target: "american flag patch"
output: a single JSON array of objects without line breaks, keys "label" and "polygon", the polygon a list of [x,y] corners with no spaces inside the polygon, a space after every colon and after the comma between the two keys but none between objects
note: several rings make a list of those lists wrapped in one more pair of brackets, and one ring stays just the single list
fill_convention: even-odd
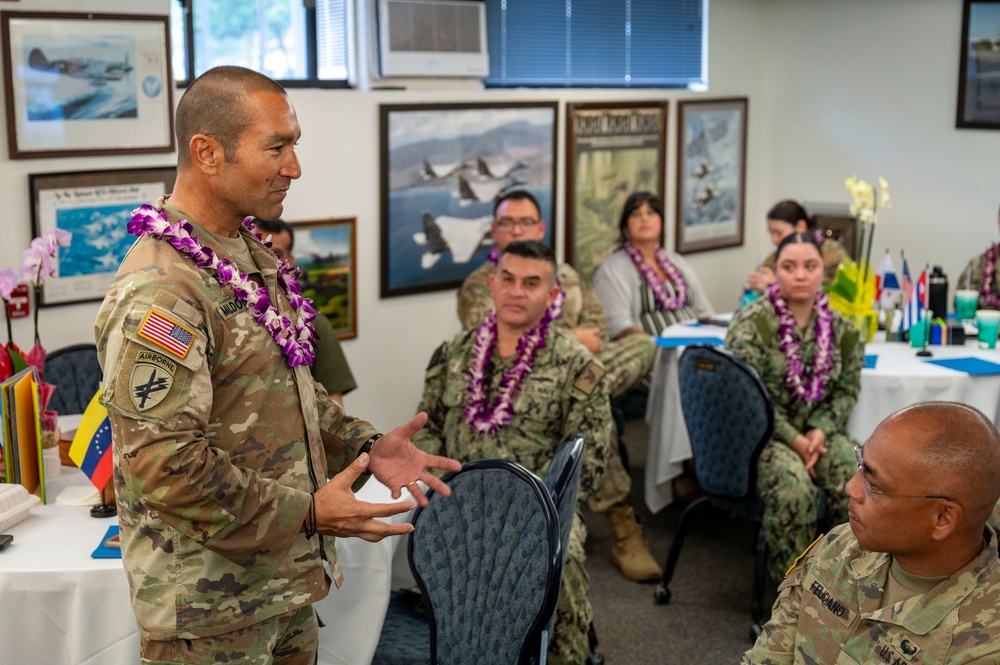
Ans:
[{"label": "american flag patch", "polygon": [[144,338],[182,358],[186,356],[194,340],[195,335],[191,331],[163,315],[151,310],[145,318],[138,331],[139,336]]}]

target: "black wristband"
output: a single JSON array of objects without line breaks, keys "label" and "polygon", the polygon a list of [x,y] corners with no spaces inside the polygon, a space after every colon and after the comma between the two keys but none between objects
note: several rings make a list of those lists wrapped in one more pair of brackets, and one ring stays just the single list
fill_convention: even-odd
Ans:
[{"label": "black wristband", "polygon": [[381,434],[375,434],[364,443],[359,449],[356,457],[358,457],[363,453],[367,453],[371,454],[371,451],[378,440],[384,436]]}]

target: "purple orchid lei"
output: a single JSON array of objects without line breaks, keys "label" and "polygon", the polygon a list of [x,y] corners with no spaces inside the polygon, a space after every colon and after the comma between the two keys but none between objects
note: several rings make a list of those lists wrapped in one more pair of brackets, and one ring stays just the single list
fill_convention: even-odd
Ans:
[{"label": "purple orchid lei", "polygon": [[[133,211],[133,215],[127,226],[128,232],[136,236],[148,235],[159,240],[165,240],[181,254],[194,262],[198,268],[214,274],[215,278],[221,286],[230,286],[236,299],[245,300],[257,321],[267,329],[286,357],[289,367],[311,365],[315,357],[315,334],[312,322],[317,313],[310,300],[302,296],[297,279],[299,272],[297,268],[292,270],[285,261],[278,261],[277,281],[287,294],[291,306],[295,309],[297,321],[293,324],[287,315],[279,313],[272,303],[266,287],[257,288],[245,275],[240,275],[231,262],[218,256],[212,249],[201,244],[198,236],[192,236],[193,228],[185,219],[171,225],[166,214],[152,205],[144,204]],[[251,217],[247,217],[242,224],[252,231]]]},{"label": "purple orchid lei", "polygon": [[627,240],[622,247],[640,272],[644,280],[653,292],[658,308],[662,311],[673,311],[685,307],[687,303],[687,285],[681,272],[670,261],[665,250],[657,248],[655,255],[656,261],[658,266],[674,285],[676,294],[674,298],[669,298],[663,283],[653,269],[645,263],[641,250]]},{"label": "purple orchid lei", "polygon": [[991,245],[984,256],[983,275],[980,289],[981,299],[986,306],[992,308],[1000,308],[1000,297],[993,291],[994,278],[996,270],[997,249],[996,245]]},{"label": "purple orchid lei", "polygon": [[767,293],[779,320],[778,334],[780,341],[780,348],[786,358],[785,384],[791,395],[810,405],[821,400],[824,395],[827,379],[832,367],[833,347],[833,313],[830,307],[827,294],[820,291],[815,297],[816,322],[814,328],[817,340],[812,369],[807,369],[803,364],[801,342],[798,338],[796,322],[785,300],[781,295],[776,282],[768,287]]},{"label": "purple orchid lei", "polygon": [[464,411],[465,421],[480,434],[493,434],[512,420],[512,406],[513,400],[524,378],[531,370],[538,350],[544,348],[551,324],[550,310],[546,312],[541,321],[525,333],[518,342],[514,364],[504,375],[501,381],[496,399],[490,404],[485,390],[486,379],[490,366],[490,360],[497,341],[497,328],[496,311],[494,308],[476,331],[476,337],[469,369],[467,393],[468,403]]},{"label": "purple orchid lei", "polygon": [[[551,320],[556,320],[560,318],[563,310],[566,294],[562,286],[561,281],[557,275],[556,282],[559,290],[552,304],[548,310]],[[486,259],[496,267],[503,252],[498,247],[493,245]]]}]

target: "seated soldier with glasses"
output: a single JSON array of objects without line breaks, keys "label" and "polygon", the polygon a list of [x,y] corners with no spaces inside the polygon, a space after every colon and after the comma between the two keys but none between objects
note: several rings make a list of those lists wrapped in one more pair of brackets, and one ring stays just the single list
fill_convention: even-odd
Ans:
[{"label": "seated soldier with glasses", "polygon": [[754,647],[743,655],[742,664],[830,663],[839,662],[962,665],[1000,663],[1000,568],[996,533],[985,524],[1000,495],[1000,433],[986,416],[969,406],[947,402],[928,402],[901,409],[882,422],[864,445],[855,448],[859,471],[847,484],[849,523],[837,527],[814,543],[800,556],[782,584],[771,617]]}]

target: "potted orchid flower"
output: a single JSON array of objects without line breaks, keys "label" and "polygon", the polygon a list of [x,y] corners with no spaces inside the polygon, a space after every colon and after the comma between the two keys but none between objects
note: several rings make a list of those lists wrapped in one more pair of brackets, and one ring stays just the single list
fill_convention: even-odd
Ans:
[{"label": "potted orchid flower", "polygon": [[0,297],[3,301],[7,327],[8,339],[7,343],[0,348],[0,380],[4,380],[27,366],[20,349],[14,344],[13,339],[10,312],[8,305],[14,290],[21,282],[20,275],[13,269],[8,267],[0,270]]},{"label": "potted orchid flower", "polygon": [[846,258],[841,263],[833,283],[827,289],[830,306],[839,311],[856,325],[865,340],[869,341],[873,338],[878,326],[878,314],[874,307],[876,290],[874,270],[871,265],[871,254],[878,209],[891,207],[891,199],[887,181],[880,176],[878,180],[878,187],[856,177],[846,178],[845,185],[852,197],[850,213],[860,223],[856,250],[857,262]]},{"label": "potted orchid flower", "polygon": [[69,246],[73,234],[61,229],[55,228],[45,234],[32,240],[30,247],[22,252],[22,265],[19,282],[32,286],[34,297],[33,321],[34,325],[34,343],[31,349],[24,357],[27,364],[35,367],[41,372],[44,367],[46,352],[40,341],[38,321],[41,290],[45,278],[56,275],[53,259],[57,257],[59,247]]}]

